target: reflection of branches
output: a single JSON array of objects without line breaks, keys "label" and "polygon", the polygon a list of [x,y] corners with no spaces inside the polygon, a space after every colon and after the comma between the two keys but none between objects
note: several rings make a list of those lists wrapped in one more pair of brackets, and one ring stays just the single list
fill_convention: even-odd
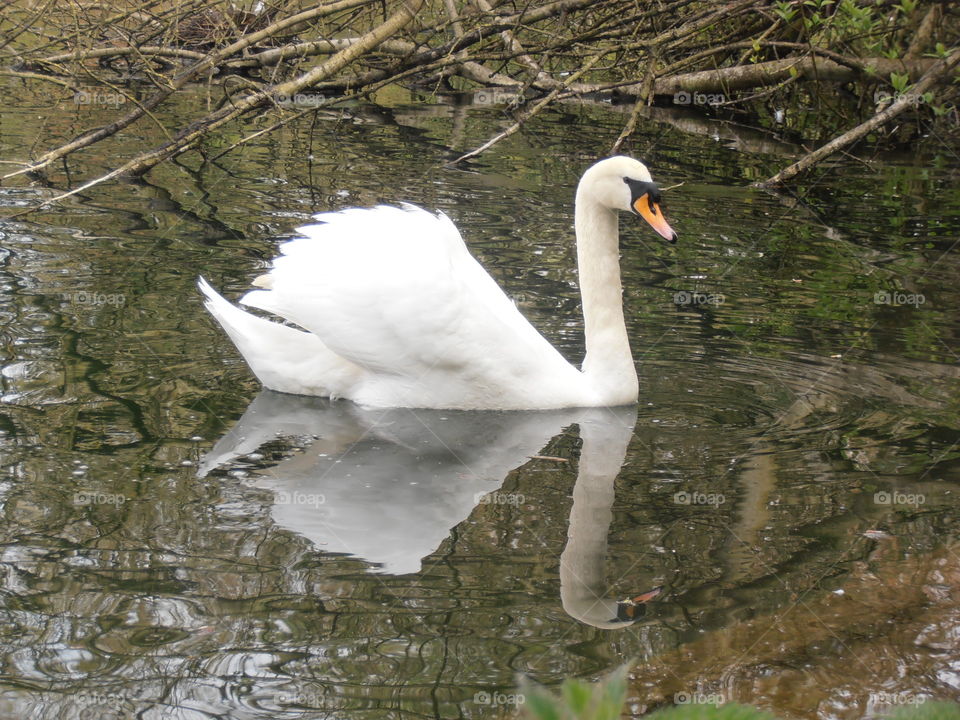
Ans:
[{"label": "reflection of branches", "polygon": [[4,32],[0,36],[0,50],[12,43],[21,36],[34,28],[53,4],[54,0],[48,0],[44,3],[25,18],[18,22],[11,28],[4,28]]},{"label": "reflection of branches", "polygon": [[[42,206],[64,199],[110,179],[127,174],[134,175],[142,174],[162,161],[174,156],[192,145],[208,132],[269,101],[273,94],[290,96],[340,70],[361,54],[368,51],[410,21],[425,0],[411,0],[410,5],[403,7],[385,22],[360,38],[354,43],[301,77],[263,91],[253,93],[208,115],[201,121],[190,126],[181,132],[173,139],[159,148],[144,153],[107,174],[92,180],[71,191],[44,202]],[[64,154],[60,148],[47,156],[60,152],[59,158]],[[44,164],[53,161],[45,156]],[[340,0],[344,3],[357,0]],[[26,172],[22,170],[14,174]]]},{"label": "reflection of branches", "polygon": [[[370,0],[340,0],[333,3],[283,19],[258,32],[245,36],[223,49],[207,56],[170,80],[168,87],[159,91],[124,117],[108,125],[89,132],[60,147],[45,154],[27,168],[7,176],[40,170],[62,157],[113,135],[127,127],[157,107],[174,92],[206,72],[212,70],[223,60],[278,32],[328,13],[368,3]],[[154,166],[156,162],[148,163],[147,156],[142,156],[144,165],[142,171]],[[261,104],[263,97],[253,104],[248,100],[244,111]],[[127,171],[122,168],[108,175],[113,177]],[[307,86],[311,82],[302,82],[293,92]],[[132,162],[129,169],[135,172],[138,163]],[[170,154],[163,154],[161,159],[165,159]],[[214,118],[207,122],[212,125]]]},{"label": "reflection of branches", "polygon": [[571,76],[569,83],[561,83],[542,100],[534,105],[515,123],[506,130],[495,136],[479,147],[457,158],[452,164],[455,164],[476,156],[480,154],[493,145],[518,131],[524,122],[528,120],[547,106],[563,90],[573,81],[593,67],[602,56],[596,55],[584,65],[582,69]]}]

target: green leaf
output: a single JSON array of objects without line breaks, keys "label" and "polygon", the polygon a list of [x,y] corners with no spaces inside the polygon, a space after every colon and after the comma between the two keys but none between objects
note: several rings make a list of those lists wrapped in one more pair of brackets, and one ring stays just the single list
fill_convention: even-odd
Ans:
[{"label": "green leaf", "polygon": [[577,717],[582,717],[589,705],[593,695],[590,685],[584,682],[574,679],[566,679],[562,685],[561,690],[561,695],[568,709]]},{"label": "green leaf", "polygon": [[893,72],[890,76],[890,82],[893,88],[899,93],[903,93],[907,88],[909,84],[909,75],[906,73],[899,73]]},{"label": "green leaf", "polygon": [[560,704],[553,696],[539,688],[530,686],[524,688],[524,694],[525,700],[523,705],[524,713],[535,720],[561,720],[561,715]]},{"label": "green leaf", "polygon": [[610,674],[602,686],[604,695],[608,699],[621,706],[625,703],[627,691],[627,675],[632,663],[628,662]]},{"label": "green leaf", "polygon": [[917,0],[901,0],[901,2],[894,6],[904,15],[911,15],[915,10],[917,6]]}]

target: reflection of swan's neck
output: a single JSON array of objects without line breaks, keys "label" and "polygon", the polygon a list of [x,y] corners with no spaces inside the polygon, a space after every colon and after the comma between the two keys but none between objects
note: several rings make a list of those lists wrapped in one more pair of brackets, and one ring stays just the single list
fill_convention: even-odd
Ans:
[{"label": "reflection of swan's neck", "polygon": [[588,174],[579,185],[576,198],[575,217],[579,280],[584,318],[586,353],[582,368],[588,382],[602,394],[603,405],[629,404],[636,401],[638,383],[624,320],[619,259],[618,213],[599,202],[591,192],[592,183]]},{"label": "reflection of swan's neck", "polygon": [[628,421],[607,419],[597,423],[580,423],[580,432],[582,443],[577,480],[574,489],[567,544],[561,556],[560,570],[562,606],[568,614],[580,621],[601,628],[624,627],[627,623],[617,620],[618,600],[606,598],[605,567],[607,552],[607,538],[612,518],[612,506],[614,499],[614,482],[625,458],[627,447],[633,431],[633,416]]}]

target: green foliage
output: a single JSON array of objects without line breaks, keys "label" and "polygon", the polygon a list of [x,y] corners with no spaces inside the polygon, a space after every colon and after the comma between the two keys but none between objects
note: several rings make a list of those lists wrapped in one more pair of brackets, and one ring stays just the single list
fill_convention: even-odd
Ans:
[{"label": "green foliage", "polygon": [[[558,695],[540,686],[524,680],[521,689],[525,698],[523,714],[531,720],[617,720],[624,714],[627,695],[627,673],[632,663],[626,663],[595,684],[570,677],[564,681]],[[772,714],[754,707],[735,703],[717,705],[706,703],[688,703],[662,709],[649,715],[650,720],[777,720]],[[960,705],[949,702],[926,702],[903,706],[885,716],[890,720],[960,720]]]},{"label": "green foliage", "polygon": [[841,17],[839,22],[846,23],[849,28],[863,32],[871,30],[874,24],[873,8],[868,5],[861,6],[852,0],[844,0],[839,7]]},{"label": "green foliage", "polygon": [[925,54],[928,57],[932,57],[940,59],[947,57],[949,53],[949,49],[941,42],[937,42],[935,46],[934,52]]},{"label": "green foliage", "polygon": [[557,696],[540,686],[525,681],[522,691],[525,697],[524,712],[532,720],[618,720],[622,713],[626,701],[627,687],[626,678],[630,663],[620,667],[598,683],[592,684],[581,680],[570,678],[564,681]]},{"label": "green foliage", "polygon": [[[880,55],[893,59],[901,57],[906,49],[903,44],[905,35],[896,32],[905,26],[909,26],[914,19],[918,0],[903,0],[895,6],[897,13],[884,13],[872,3],[862,3],[855,0],[842,0],[834,9],[832,0],[806,0],[803,4],[803,25],[806,35],[806,40],[818,46],[860,56],[871,56]],[[778,3],[776,12],[783,19],[794,10],[789,7],[789,12]],[[788,2],[781,5],[790,7]]]},{"label": "green foliage", "polygon": [[915,10],[918,4],[917,0],[903,0],[894,6],[899,12],[906,16],[911,15]]},{"label": "green foliage", "polygon": [[789,24],[796,16],[797,12],[792,6],[792,3],[788,1],[778,0],[775,4],[774,12],[783,20]]},{"label": "green foliage", "polygon": [[775,720],[774,716],[759,709],[744,705],[731,703],[719,706],[707,704],[694,704],[682,705],[661,710],[649,715],[650,720]]},{"label": "green foliage", "polygon": [[903,706],[887,716],[890,720],[960,720],[960,704],[949,702],[927,702],[918,704]]},{"label": "green foliage", "polygon": [[895,91],[902,94],[906,91],[909,85],[909,74],[905,73],[897,73],[893,72],[890,77],[890,82]]}]

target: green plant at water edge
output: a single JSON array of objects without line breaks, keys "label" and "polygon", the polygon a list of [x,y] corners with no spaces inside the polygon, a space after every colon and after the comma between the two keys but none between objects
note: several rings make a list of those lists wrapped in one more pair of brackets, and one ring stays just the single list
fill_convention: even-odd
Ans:
[{"label": "green plant at water edge", "polygon": [[960,720],[960,705],[952,702],[925,702],[920,704],[906,705],[888,715],[889,720]]},{"label": "green plant at water edge", "polygon": [[[570,678],[565,680],[557,694],[526,679],[520,684],[524,699],[523,716],[531,720],[617,720],[624,715],[627,697],[627,676],[631,663],[627,663],[596,683]],[[775,716],[754,707],[732,703],[717,705],[705,703],[692,703],[661,709],[646,716],[651,720],[776,720]],[[960,720],[960,704],[949,702],[931,702],[905,705],[884,715],[890,720]]]},{"label": "green plant at water edge", "polygon": [[719,706],[710,704],[692,704],[663,709],[651,714],[648,718],[659,720],[775,720],[774,716],[751,706],[730,703]]},{"label": "green plant at water edge", "polygon": [[[664,709],[646,716],[651,720],[774,720],[774,716],[751,706],[728,704],[719,706],[706,704],[693,704]],[[960,720],[960,705],[948,702],[927,702],[902,707],[892,713],[880,715],[890,720]]]},{"label": "green plant at water edge", "polygon": [[628,663],[622,666],[600,681],[594,684],[574,678],[567,678],[561,686],[559,696],[540,686],[527,681],[522,684],[522,691],[525,699],[524,706],[524,716],[536,720],[617,720],[621,715],[626,704]]},{"label": "green plant at water edge", "polygon": [[[570,678],[564,681],[558,695],[528,681],[521,684],[524,698],[524,716],[533,720],[617,720],[624,714],[627,696],[627,674],[631,664],[627,663],[596,683]],[[689,704],[661,710],[649,716],[658,720],[776,720],[772,715],[746,705],[728,704],[720,706],[705,704]]]}]

